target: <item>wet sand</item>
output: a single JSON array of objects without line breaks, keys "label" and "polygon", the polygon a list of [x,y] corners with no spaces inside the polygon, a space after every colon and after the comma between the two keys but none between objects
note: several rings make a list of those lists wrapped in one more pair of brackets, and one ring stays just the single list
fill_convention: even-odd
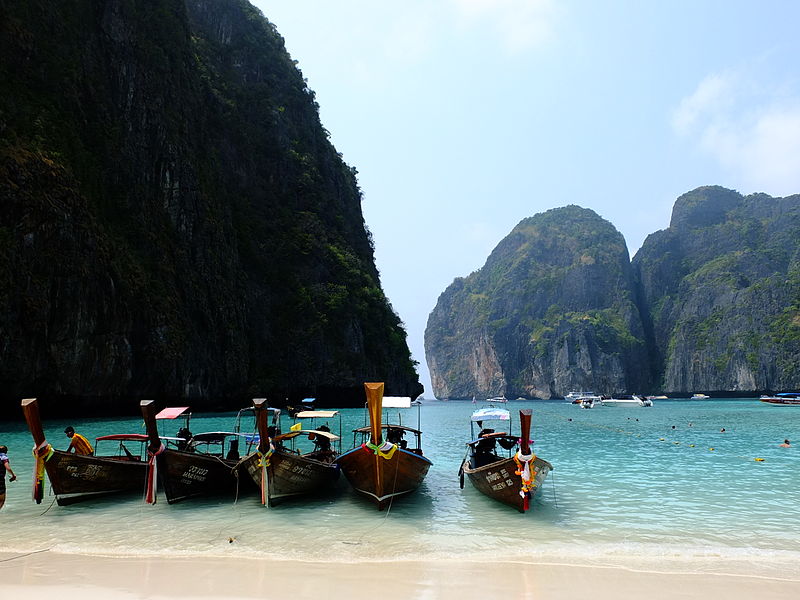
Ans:
[{"label": "wet sand", "polygon": [[0,554],[0,598],[32,600],[130,600],[203,599],[230,600],[306,598],[325,600],[329,598],[387,600],[429,599],[460,600],[499,598],[519,600],[572,600],[586,598],[597,600],[685,599],[774,600],[800,597],[800,580],[753,576],[751,568],[744,575],[671,573],[639,571],[618,568],[505,562],[483,563],[438,561],[433,563],[413,562],[381,562],[352,564],[200,557],[173,558],[147,557],[112,557],[46,552],[25,555]]}]

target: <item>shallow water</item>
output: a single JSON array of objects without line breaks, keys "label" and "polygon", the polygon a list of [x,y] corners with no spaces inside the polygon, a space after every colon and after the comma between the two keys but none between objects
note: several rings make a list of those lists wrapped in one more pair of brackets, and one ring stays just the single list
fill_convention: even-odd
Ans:
[{"label": "shallow water", "polygon": [[[145,505],[139,496],[118,497],[59,507],[50,495],[38,506],[29,499],[33,464],[32,441],[24,424],[2,424],[0,443],[9,445],[9,455],[19,480],[8,484],[7,504],[0,512],[0,550],[21,553],[48,548],[55,551],[117,555],[184,555],[245,556],[316,561],[483,560],[496,558],[699,571],[739,570],[747,562],[764,574],[800,577],[800,479],[797,448],[778,448],[784,438],[800,441],[800,408],[768,406],[753,399],[720,399],[708,401],[658,400],[653,408],[599,408],[587,411],[561,401],[511,401],[508,409],[533,408],[534,452],[555,466],[528,514],[520,514],[479,494],[468,482],[461,491],[457,474],[469,434],[470,403],[427,401],[422,408],[423,449],[434,463],[422,487],[414,495],[398,500],[384,513],[355,495],[344,480],[332,497],[264,508],[252,493],[233,499],[192,500],[169,506],[163,498],[154,506]],[[71,421],[77,430],[90,438],[111,433],[143,431],[139,419]],[[231,430],[235,414],[193,415],[192,431]],[[364,410],[342,410],[345,448],[353,441],[349,429],[364,425]],[[59,448],[66,448],[65,421],[46,421],[48,440]],[[414,426],[417,412],[412,409],[403,422]]]}]

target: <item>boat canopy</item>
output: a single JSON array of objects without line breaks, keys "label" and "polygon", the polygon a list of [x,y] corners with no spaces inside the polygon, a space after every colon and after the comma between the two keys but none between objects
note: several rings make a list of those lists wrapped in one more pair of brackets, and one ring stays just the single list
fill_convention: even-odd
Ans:
[{"label": "boat canopy", "polygon": [[411,397],[404,397],[384,396],[382,403],[383,408],[411,408]]},{"label": "boat canopy", "polygon": [[184,415],[185,412],[189,410],[189,407],[170,407],[162,410],[156,415],[155,419],[174,419]]},{"label": "boat canopy", "polygon": [[244,434],[232,432],[225,432],[220,431],[216,432],[206,432],[193,435],[192,439],[194,442],[215,443],[221,443],[228,437],[236,437],[247,438],[248,436]]},{"label": "boat canopy", "polygon": [[304,398],[302,401],[303,404],[312,404],[314,403],[316,399],[314,398]]},{"label": "boat canopy", "polygon": [[326,411],[318,410],[316,411],[304,411],[298,412],[295,416],[298,418],[332,418],[338,414],[338,411]]},{"label": "boat canopy", "polygon": [[494,407],[485,407],[472,412],[471,421],[475,422],[479,422],[487,420],[493,420],[510,421],[510,412],[506,409]]},{"label": "boat canopy", "polygon": [[295,431],[291,431],[287,433],[279,435],[274,438],[276,441],[280,441],[294,438],[302,434],[307,434],[312,433],[319,436],[327,438],[331,441],[336,441],[341,438],[337,435],[333,434],[329,432],[317,430],[299,430]]},{"label": "boat canopy", "polygon": [[147,434],[115,434],[111,435],[107,435],[98,437],[97,436],[96,441],[112,440],[123,441],[132,441],[145,442],[149,439]]},{"label": "boat canopy", "polygon": [[[416,434],[421,434],[420,430],[410,427],[401,425],[393,424],[385,424],[385,423],[381,425],[381,429],[384,430],[392,429],[393,430],[400,430],[406,432],[410,432]],[[371,432],[371,427],[369,426],[353,429],[353,432],[366,434]]]}]

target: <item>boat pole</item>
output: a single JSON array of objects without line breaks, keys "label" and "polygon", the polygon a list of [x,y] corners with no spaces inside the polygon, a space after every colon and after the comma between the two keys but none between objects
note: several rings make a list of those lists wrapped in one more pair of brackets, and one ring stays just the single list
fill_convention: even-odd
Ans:
[{"label": "boat pole", "polygon": [[45,464],[52,454],[52,450],[46,439],[42,427],[37,398],[29,398],[21,400],[21,405],[27,424],[35,443],[33,452],[36,462],[34,469],[34,476],[32,496],[33,500],[39,505],[44,497],[44,482]]},{"label": "boat pole", "polygon": [[148,437],[148,446],[147,450],[148,458],[148,467],[146,481],[144,498],[146,503],[151,504],[155,504],[157,500],[157,479],[158,457],[165,449],[161,441],[158,431],[157,423],[155,418],[154,405],[154,400],[140,400],[140,407]]},{"label": "boat pole", "polygon": [[45,436],[43,432],[37,398],[28,398],[21,401],[22,410],[28,426],[37,447],[45,441]]},{"label": "boat pole", "polygon": [[532,463],[534,458],[530,448],[530,432],[532,409],[520,409],[520,449],[518,457],[521,464],[519,474],[522,479],[521,494],[523,497],[523,503],[522,512],[529,510],[530,500],[531,495],[530,488],[531,483],[535,477]]},{"label": "boat pole", "polygon": [[[384,391],[384,383],[365,383],[364,385],[366,394],[371,428],[370,433],[371,439],[370,441],[373,447],[379,448],[382,444],[382,402]],[[375,495],[379,499],[383,497],[383,493],[382,464],[383,460],[379,454],[375,451],[373,460],[375,475]],[[381,510],[381,501],[378,500],[378,506]]]},{"label": "boat pole", "polygon": [[521,433],[520,450],[522,454],[526,455],[530,454],[530,430],[532,413],[532,409],[520,409],[520,421]]},{"label": "boat pole", "polygon": [[260,481],[259,485],[261,501],[262,505],[269,505],[269,492],[268,471],[270,448],[270,442],[268,432],[268,416],[266,408],[267,398],[254,398],[253,402],[259,439],[258,451],[259,457]]}]

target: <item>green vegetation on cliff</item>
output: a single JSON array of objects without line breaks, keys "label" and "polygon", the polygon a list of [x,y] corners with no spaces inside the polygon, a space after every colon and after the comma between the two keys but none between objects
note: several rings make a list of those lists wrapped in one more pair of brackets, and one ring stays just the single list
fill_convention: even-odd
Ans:
[{"label": "green vegetation on cliff", "polygon": [[483,268],[468,277],[456,280],[441,296],[429,319],[424,339],[436,396],[452,397],[501,394],[546,397],[563,394],[576,387],[601,386],[611,392],[642,389],[648,382],[648,363],[644,335],[635,301],[627,249],[620,233],[593,212],[573,205],[525,219],[495,248]]},{"label": "green vegetation on cliff", "polygon": [[320,123],[317,104],[274,26],[245,0],[159,0],[155,2],[33,2],[0,4],[0,193],[0,375],[6,399],[26,394],[106,398],[189,397],[207,405],[239,402],[253,395],[268,395],[276,401],[312,394],[344,402],[367,379],[385,379],[390,393],[416,395],[420,390],[402,325],[383,294],[362,213],[356,171],[343,162]]},{"label": "green vegetation on cliff", "polygon": [[645,303],[650,309],[647,321],[658,372],[659,387],[666,391],[719,390],[740,392],[797,388],[800,384],[800,236],[800,197],[773,198],[764,194],[745,196],[721,187],[702,187],[681,196],[675,203],[670,228],[650,235],[631,263]]}]

